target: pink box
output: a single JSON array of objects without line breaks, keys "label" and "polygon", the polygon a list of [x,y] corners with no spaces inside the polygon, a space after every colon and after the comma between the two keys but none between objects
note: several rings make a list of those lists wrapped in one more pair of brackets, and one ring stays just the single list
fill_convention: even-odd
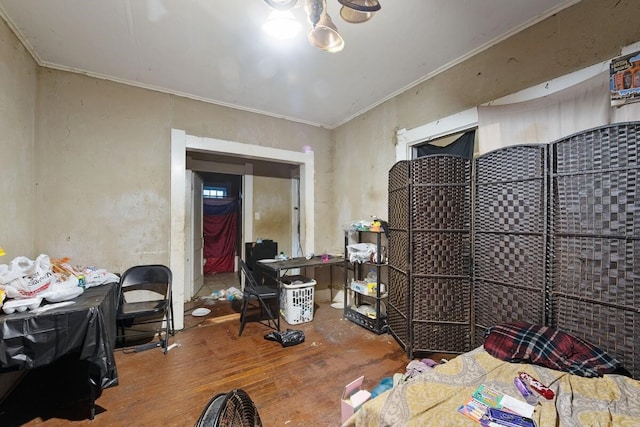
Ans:
[{"label": "pink box", "polygon": [[343,392],[341,401],[342,423],[345,423],[347,419],[355,413],[361,406],[364,403],[370,398],[371,394],[369,391],[362,389],[362,384],[364,380],[364,376],[362,376],[346,385]]}]

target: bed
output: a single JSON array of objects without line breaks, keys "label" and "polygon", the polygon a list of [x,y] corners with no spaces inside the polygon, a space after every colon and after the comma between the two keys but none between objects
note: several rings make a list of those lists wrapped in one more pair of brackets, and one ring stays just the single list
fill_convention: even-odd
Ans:
[{"label": "bed", "polygon": [[[364,404],[344,425],[351,426],[476,426],[480,424],[459,412],[460,407],[466,404],[479,386],[483,385],[499,393],[522,399],[514,383],[520,372],[525,372],[553,390],[555,397],[550,400],[540,397],[531,417],[538,427],[557,426],[640,426],[640,382],[625,374],[607,373],[593,377],[584,376],[584,372],[570,373],[571,369],[554,363],[560,360],[562,365],[566,360],[565,355],[554,358],[543,355],[547,346],[528,347],[541,358],[534,362],[563,369],[555,369],[532,363],[532,357],[525,363],[502,360],[491,354],[496,349],[487,345],[486,340],[484,345],[462,354],[447,362],[400,381],[390,389]],[[624,372],[624,368],[611,366],[609,371]]]}]

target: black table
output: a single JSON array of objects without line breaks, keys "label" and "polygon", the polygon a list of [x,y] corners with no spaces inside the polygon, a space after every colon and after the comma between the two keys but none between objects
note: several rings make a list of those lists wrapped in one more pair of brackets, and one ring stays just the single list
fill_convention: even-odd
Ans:
[{"label": "black table", "polygon": [[[284,260],[260,260],[256,261],[256,267],[266,272],[268,276],[272,276],[278,285],[278,301],[280,301],[280,288],[281,278],[285,275],[288,270],[302,268],[315,268],[336,265],[344,266],[345,258],[343,257],[330,256],[324,261],[321,256],[314,256],[309,259],[302,257],[291,258]],[[332,283],[330,283],[331,300],[333,299],[332,290]]]},{"label": "black table", "polygon": [[321,256],[314,256],[309,259],[302,257],[291,258],[284,260],[278,260],[265,262],[265,260],[258,260],[255,264],[266,270],[279,274],[291,269],[304,268],[312,267],[312,268],[338,264],[343,265],[345,261],[344,257],[329,256],[327,260],[323,261]]},{"label": "black table", "polygon": [[74,300],[74,304],[56,308],[37,314],[27,312],[8,314],[0,313],[0,373],[21,370],[26,370],[46,366],[64,357],[71,355],[78,355],[79,360],[88,362],[88,382],[91,392],[90,400],[91,420],[95,414],[95,391],[118,385],[118,378],[114,355],[116,332],[116,315],[118,296],[118,283],[112,283],[89,288]]}]

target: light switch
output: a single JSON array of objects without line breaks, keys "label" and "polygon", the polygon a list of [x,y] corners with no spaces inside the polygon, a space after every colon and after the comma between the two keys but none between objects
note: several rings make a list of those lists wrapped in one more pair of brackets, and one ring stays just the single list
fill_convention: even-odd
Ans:
[{"label": "light switch", "polygon": [[260,212],[258,211],[257,210],[254,214],[255,221],[256,220],[260,220]]}]

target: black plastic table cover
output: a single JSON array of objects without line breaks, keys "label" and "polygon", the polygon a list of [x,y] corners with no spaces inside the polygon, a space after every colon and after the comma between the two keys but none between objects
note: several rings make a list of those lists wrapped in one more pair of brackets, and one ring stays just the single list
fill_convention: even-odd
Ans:
[{"label": "black plastic table cover", "polygon": [[115,346],[118,287],[116,282],[89,288],[74,300],[74,304],[56,308],[37,314],[27,312],[8,314],[0,313],[0,372],[30,369],[48,365],[65,355],[79,354],[79,359],[87,361],[89,366],[89,382],[95,387],[103,389],[119,384],[113,351]]}]

